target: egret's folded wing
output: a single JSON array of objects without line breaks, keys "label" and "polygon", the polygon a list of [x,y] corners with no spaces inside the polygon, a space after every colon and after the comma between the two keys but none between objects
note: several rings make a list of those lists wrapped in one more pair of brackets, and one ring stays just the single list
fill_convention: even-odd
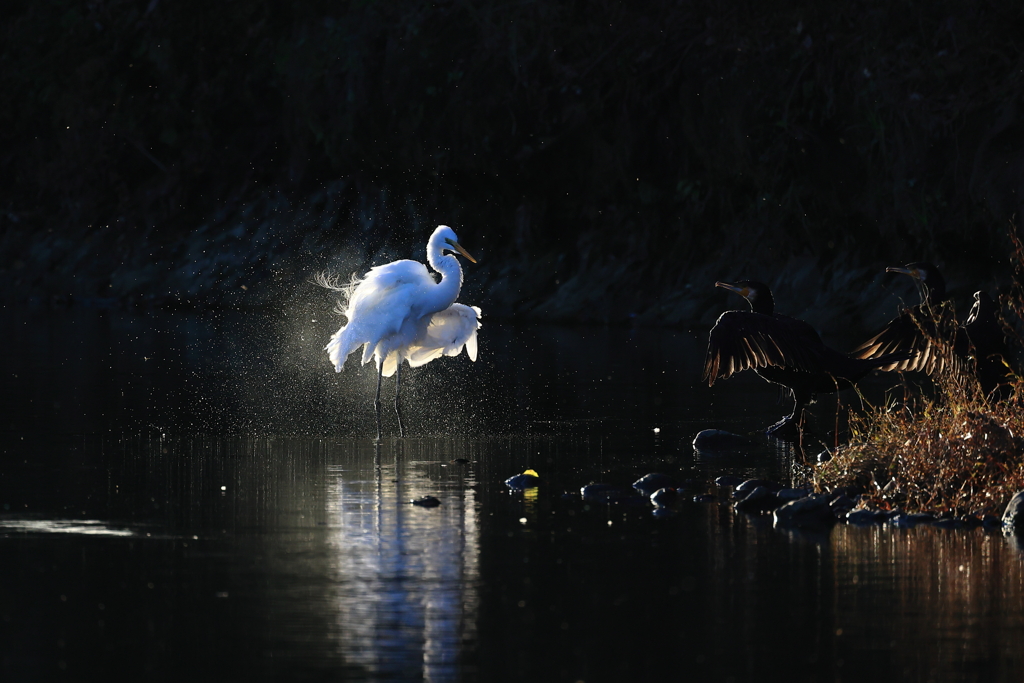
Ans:
[{"label": "egret's folded wing", "polygon": [[422,337],[410,347],[405,355],[410,365],[414,367],[424,364],[442,355],[457,356],[465,347],[471,360],[475,361],[477,354],[477,344],[476,335],[480,325],[479,318],[481,309],[456,303],[444,310],[433,314]]}]

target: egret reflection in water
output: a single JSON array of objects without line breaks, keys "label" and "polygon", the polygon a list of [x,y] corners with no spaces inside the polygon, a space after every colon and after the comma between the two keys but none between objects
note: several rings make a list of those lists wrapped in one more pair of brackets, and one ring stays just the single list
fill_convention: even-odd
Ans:
[{"label": "egret reflection in water", "polygon": [[329,574],[333,583],[331,611],[339,633],[338,643],[346,662],[382,678],[452,681],[459,679],[461,643],[474,629],[478,607],[479,546],[477,512],[472,478],[442,494],[442,505],[429,509],[409,504],[411,499],[437,485],[415,474],[416,463],[406,461],[402,444],[384,458],[394,455],[392,463],[382,463],[380,443],[375,446],[372,472],[345,464],[327,468],[327,543],[331,551]]},{"label": "egret reflection in water", "polygon": [[75,534],[91,536],[129,537],[137,535],[135,531],[114,528],[101,521],[96,520],[44,519],[0,518],[0,536],[6,536],[18,534]]}]

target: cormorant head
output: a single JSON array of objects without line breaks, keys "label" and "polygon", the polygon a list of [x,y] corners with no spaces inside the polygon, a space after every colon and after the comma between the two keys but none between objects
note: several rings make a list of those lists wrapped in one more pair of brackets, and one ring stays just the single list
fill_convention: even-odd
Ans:
[{"label": "cormorant head", "polygon": [[885,272],[893,272],[906,274],[914,278],[918,288],[922,303],[940,304],[946,297],[946,288],[943,276],[933,264],[926,262],[914,262],[902,267],[887,267]]},{"label": "cormorant head", "polygon": [[741,280],[734,283],[716,282],[715,286],[737,293],[746,299],[754,312],[772,315],[774,311],[774,300],[769,287],[765,283],[749,280]]}]

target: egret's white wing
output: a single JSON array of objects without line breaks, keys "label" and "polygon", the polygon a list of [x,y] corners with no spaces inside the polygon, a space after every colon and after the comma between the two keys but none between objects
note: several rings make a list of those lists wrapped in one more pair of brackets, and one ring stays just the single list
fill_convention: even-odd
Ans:
[{"label": "egret's white wing", "polygon": [[377,350],[381,340],[397,333],[409,320],[419,295],[426,288],[436,284],[423,264],[412,260],[401,260],[371,269],[365,278],[356,285],[349,298],[346,314],[349,322],[335,333],[325,348],[336,371],[340,372],[348,355],[361,346],[365,347],[361,363],[367,363]]},{"label": "egret's white wing", "polygon": [[475,361],[477,356],[477,331],[481,325],[479,318],[481,313],[479,308],[456,303],[444,310],[433,314],[422,336],[410,345],[405,355],[410,366],[417,367],[443,355],[456,356],[465,348],[471,360]]}]

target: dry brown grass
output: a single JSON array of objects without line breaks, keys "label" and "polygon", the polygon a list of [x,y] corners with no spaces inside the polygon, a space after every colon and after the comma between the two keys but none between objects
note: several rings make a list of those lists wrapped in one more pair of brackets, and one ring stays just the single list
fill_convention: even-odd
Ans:
[{"label": "dry brown grass", "polygon": [[[849,442],[813,474],[815,486],[823,491],[850,485],[862,490],[864,504],[872,508],[964,514],[989,512],[999,515],[1015,492],[1024,490],[1024,378],[1015,375],[1003,401],[983,396],[980,386],[972,374],[950,373],[934,381],[933,391],[918,392],[905,383],[902,397],[890,397],[886,404],[851,416]],[[1024,321],[1024,246],[1015,229],[1010,232],[1015,248],[1015,283],[1011,294],[1000,298],[1008,317],[1003,324],[1012,348],[1021,348],[1020,329]],[[952,348],[939,342],[941,352],[947,359],[947,367],[953,367]]]},{"label": "dry brown grass", "polygon": [[968,392],[950,395],[940,387],[934,396],[917,396],[904,403],[896,401],[851,418],[851,440],[814,474],[816,487],[827,490],[842,486],[855,486],[863,490],[865,503],[873,508],[940,512],[949,511],[957,514],[990,512],[999,514],[1016,491],[1024,489],[1024,406],[1018,397],[1024,392],[1024,381],[1016,379],[1014,399],[991,404]]}]

